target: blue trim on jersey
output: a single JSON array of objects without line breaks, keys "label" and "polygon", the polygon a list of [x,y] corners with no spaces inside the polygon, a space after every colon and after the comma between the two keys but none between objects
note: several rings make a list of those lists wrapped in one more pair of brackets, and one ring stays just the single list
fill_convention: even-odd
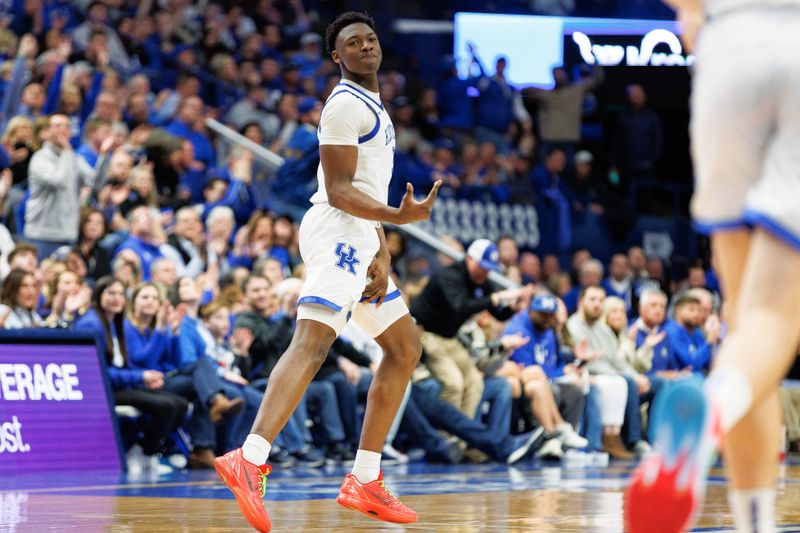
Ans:
[{"label": "blue trim on jersey", "polygon": [[359,93],[365,97],[370,101],[376,105],[382,110],[384,110],[383,104],[379,101],[374,100],[371,96],[362,90],[352,85],[345,83],[340,82],[337,86],[347,87]]},{"label": "blue trim on jersey", "polygon": [[792,231],[773,219],[761,213],[751,210],[746,210],[743,217],[746,222],[754,226],[757,226],[767,231],[797,250],[800,251],[800,237]]},{"label": "blue trim on jersey", "polygon": [[377,113],[375,113],[376,123],[372,131],[371,131],[366,135],[358,138],[358,143],[361,144],[367,142],[375,137],[378,133],[380,129],[381,124],[379,116]]},{"label": "blue trim on jersey", "polygon": [[[358,138],[358,144],[362,144],[369,141],[376,136],[380,129],[381,122],[380,121],[380,117],[377,111],[363,98],[354,92],[344,89],[332,94],[328,99],[328,101],[338,94],[348,93],[365,103],[368,109],[375,115],[376,123],[373,129],[365,135]],[[338,84],[344,87],[350,87],[349,85],[343,84]]]},{"label": "blue trim on jersey", "polygon": [[[396,290],[386,295],[383,301],[385,303],[393,300],[401,296],[401,293],[399,289]],[[370,304],[376,304],[378,300],[377,298],[368,302]],[[361,298],[360,303],[366,302],[366,298]]]},{"label": "blue trim on jersey", "polygon": [[707,222],[695,220],[692,224],[694,230],[703,235],[710,235],[714,233],[735,230],[744,228],[748,225],[742,218],[737,220],[733,220],[716,222]]},{"label": "blue trim on jersey", "polygon": [[342,306],[340,306],[331,301],[321,297],[315,296],[306,296],[299,299],[297,303],[298,306],[304,304],[317,304],[325,306],[337,312],[342,311]]}]

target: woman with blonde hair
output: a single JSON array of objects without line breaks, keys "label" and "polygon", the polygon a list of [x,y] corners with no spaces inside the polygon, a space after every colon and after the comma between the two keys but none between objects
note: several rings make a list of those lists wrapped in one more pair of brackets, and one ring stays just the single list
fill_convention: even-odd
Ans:
[{"label": "woman with blonde hair", "polygon": [[619,349],[618,354],[638,372],[645,374],[651,369],[653,355],[653,349],[665,336],[664,332],[649,335],[638,350],[635,345],[635,331],[632,337],[628,327],[626,306],[623,300],[617,297],[608,296],[604,302],[602,318],[617,336]]},{"label": "woman with blonde hair", "polygon": [[[633,458],[634,454],[627,450],[620,437],[620,432],[625,414],[628,390],[627,382],[622,375],[598,375],[593,377],[593,383],[598,389],[603,425],[603,442],[607,452],[613,457]],[[618,297],[610,296],[604,300],[601,321],[605,322],[614,333],[618,341],[617,357],[627,362],[638,372],[642,372],[647,361],[652,361],[653,348],[661,339],[664,335],[650,335],[638,350],[628,334],[627,311],[624,301]]]},{"label": "woman with blonde hair", "polygon": [[10,119],[0,141],[2,145],[1,149],[5,152],[8,161],[7,165],[12,170],[12,183],[16,185],[25,183],[28,175],[28,164],[32,155],[39,147],[34,134],[34,124],[30,119],[24,116],[19,115]]}]

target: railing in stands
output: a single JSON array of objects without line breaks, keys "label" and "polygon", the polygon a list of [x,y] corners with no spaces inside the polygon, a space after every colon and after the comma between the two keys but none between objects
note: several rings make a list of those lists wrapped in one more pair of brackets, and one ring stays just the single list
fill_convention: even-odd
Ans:
[{"label": "railing in stands", "polygon": [[212,118],[206,118],[205,125],[219,135],[224,140],[230,144],[238,145],[252,152],[255,157],[256,157],[273,169],[277,169],[284,163],[284,159],[277,154],[243,136],[231,128]]}]

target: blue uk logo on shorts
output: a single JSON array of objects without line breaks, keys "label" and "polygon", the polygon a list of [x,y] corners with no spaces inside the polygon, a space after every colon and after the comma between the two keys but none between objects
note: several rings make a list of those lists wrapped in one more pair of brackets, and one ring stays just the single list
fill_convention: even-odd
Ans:
[{"label": "blue uk logo on shorts", "polygon": [[336,266],[346,271],[355,276],[356,274],[355,266],[359,264],[360,260],[355,257],[357,250],[351,246],[343,242],[340,242],[336,244],[335,254],[338,258]]}]

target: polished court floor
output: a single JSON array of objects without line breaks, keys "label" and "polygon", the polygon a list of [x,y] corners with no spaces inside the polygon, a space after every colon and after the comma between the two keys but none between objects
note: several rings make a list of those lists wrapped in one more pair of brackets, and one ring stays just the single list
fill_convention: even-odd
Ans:
[{"label": "polished court floor", "polygon": [[[406,527],[382,523],[339,507],[334,501],[344,469],[336,466],[320,470],[290,470],[273,473],[268,482],[266,502],[274,523],[273,531],[300,532],[412,531],[420,532],[622,532],[622,492],[632,465],[620,462],[604,469],[553,467],[531,462],[514,468],[497,465],[436,466],[423,464],[385,468],[386,485],[420,514],[420,522]],[[65,474],[46,474],[0,479],[0,533],[64,531],[128,533],[149,532],[221,532],[249,531],[231,495],[212,472],[181,472],[157,479],[97,473]],[[800,461],[791,459],[783,471],[778,499],[779,531],[800,531]],[[705,508],[696,531],[733,531],[725,494],[725,481],[718,469],[713,472]]]}]

